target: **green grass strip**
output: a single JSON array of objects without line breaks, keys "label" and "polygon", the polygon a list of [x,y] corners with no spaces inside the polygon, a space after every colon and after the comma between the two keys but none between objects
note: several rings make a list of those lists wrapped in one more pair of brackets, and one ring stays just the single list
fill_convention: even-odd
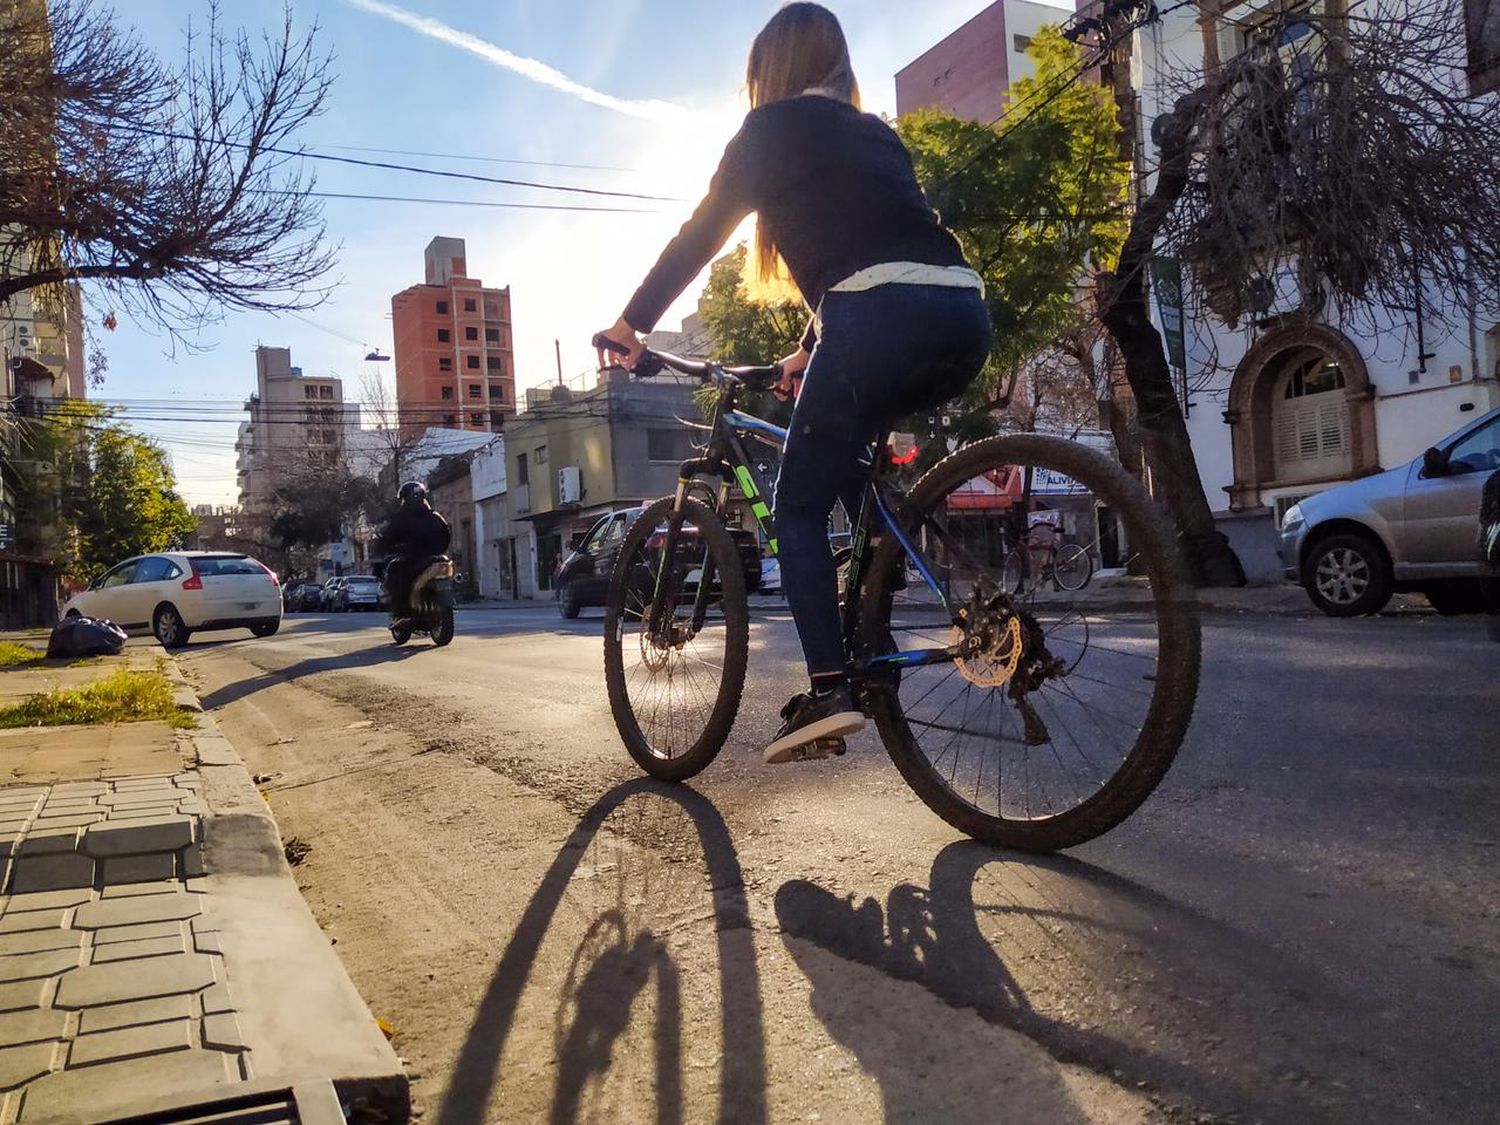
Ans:
[{"label": "green grass strip", "polygon": [[0,641],[0,668],[7,667],[14,667],[34,663],[43,659],[45,654],[41,651],[22,644],[9,641]]},{"label": "green grass strip", "polygon": [[162,672],[120,669],[81,688],[56,690],[34,695],[17,704],[0,707],[0,728],[14,728],[84,724],[106,724],[158,720],[180,729],[190,729],[196,725],[193,715],[176,704],[171,683]]}]

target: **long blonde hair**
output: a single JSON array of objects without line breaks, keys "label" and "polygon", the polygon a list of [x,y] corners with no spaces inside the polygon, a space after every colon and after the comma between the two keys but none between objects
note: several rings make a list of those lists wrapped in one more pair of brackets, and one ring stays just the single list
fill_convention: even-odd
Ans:
[{"label": "long blonde hair", "polygon": [[[776,12],[752,42],[747,61],[746,84],[751,109],[801,95],[810,90],[828,94],[860,108],[860,97],[844,34],[836,16],[821,4],[795,0]],[[769,288],[788,280],[778,251],[761,217],[757,217],[753,254],[747,273]]]}]

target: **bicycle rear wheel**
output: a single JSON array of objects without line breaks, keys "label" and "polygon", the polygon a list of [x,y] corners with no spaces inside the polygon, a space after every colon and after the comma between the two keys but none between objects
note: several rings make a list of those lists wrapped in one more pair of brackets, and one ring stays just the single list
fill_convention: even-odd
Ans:
[{"label": "bicycle rear wheel", "polygon": [[[735,718],[743,689],[748,652],[748,612],[743,561],[722,521],[704,505],[693,499],[684,500],[682,530],[668,558],[666,528],[675,502],[669,496],[650,505],[627,531],[611,576],[605,615],[605,675],[612,713],[627,750],[645,772],[663,781],[682,781],[705,769],[723,745]],[[698,599],[699,585],[705,585],[704,605]],[[660,598],[660,613],[653,613],[653,603]]]},{"label": "bicycle rear wheel", "polygon": [[[1035,434],[982,441],[940,462],[914,487],[897,518],[950,600],[947,605],[925,584],[900,590],[894,580],[904,556],[896,536],[886,535],[873,561],[861,619],[860,658],[970,644],[964,657],[873,675],[868,689],[871,714],[895,765],[922,800],[948,823],[984,842],[1027,850],[1050,851],[1082,843],[1115,827],[1141,804],[1159,782],[1176,754],[1191,718],[1198,685],[1200,644],[1197,603],[1172,534],[1145,491],[1114,462],[1076,443]],[[1005,522],[1027,495],[1026,480],[1046,480],[1047,492],[1031,491],[1030,500],[1058,511],[1086,554],[1098,549],[1097,506],[1110,506],[1140,574],[1084,599],[1074,590],[1054,591],[1032,581],[1018,595],[1006,581]]]},{"label": "bicycle rear wheel", "polygon": [[1054,580],[1060,591],[1079,592],[1088,585],[1093,573],[1092,559],[1087,550],[1077,543],[1063,545],[1057,552],[1053,567]]}]

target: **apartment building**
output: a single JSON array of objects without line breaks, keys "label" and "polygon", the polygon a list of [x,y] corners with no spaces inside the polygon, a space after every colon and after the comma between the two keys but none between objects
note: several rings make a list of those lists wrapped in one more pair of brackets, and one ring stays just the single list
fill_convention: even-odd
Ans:
[{"label": "apartment building", "polygon": [[465,241],[458,238],[434,237],[425,249],[425,281],[392,296],[392,308],[398,409],[402,427],[417,432],[430,427],[498,432],[516,408],[515,375],[509,288],[486,288],[479,279],[468,277]]},{"label": "apartment building", "polygon": [[291,364],[290,348],[259,346],[255,351],[257,388],[243,405],[250,418],[241,424],[235,447],[240,510],[248,523],[270,517],[275,489],[292,475],[320,464],[334,464],[342,455],[344,435],[355,408],[345,406],[341,379],[333,376],[305,377],[301,368]]},{"label": "apartment building", "polygon": [[998,0],[900,70],[895,77],[898,116],[920,108],[936,107],[966,120],[993,122],[1003,114],[1010,84],[1033,73],[1033,67],[1025,51],[1041,26],[1064,23],[1072,14],[1071,9],[1027,0]]}]

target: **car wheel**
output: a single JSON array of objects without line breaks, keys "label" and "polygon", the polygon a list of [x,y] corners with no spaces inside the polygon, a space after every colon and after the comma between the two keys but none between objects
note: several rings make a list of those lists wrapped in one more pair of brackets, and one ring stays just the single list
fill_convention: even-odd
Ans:
[{"label": "car wheel", "polygon": [[270,637],[278,632],[280,625],[280,620],[275,620],[253,623],[249,628],[254,637],[261,638]]},{"label": "car wheel", "polygon": [[169,649],[180,648],[187,644],[191,634],[176,607],[168,603],[158,607],[153,616],[152,625],[152,633],[163,647]]},{"label": "car wheel", "polygon": [[1484,587],[1481,581],[1456,580],[1426,587],[1422,591],[1434,610],[1442,616],[1485,613],[1486,603]]},{"label": "car wheel", "polygon": [[1354,532],[1332,534],[1316,542],[1307,554],[1302,571],[1303,585],[1314,605],[1331,617],[1351,617],[1377,613],[1389,602],[1393,588],[1391,569],[1383,550],[1372,536]]},{"label": "car wheel", "polygon": [[578,618],[581,608],[577,596],[577,592],[573,583],[567,583],[560,590],[558,596],[559,612],[565,619],[572,620]]}]

